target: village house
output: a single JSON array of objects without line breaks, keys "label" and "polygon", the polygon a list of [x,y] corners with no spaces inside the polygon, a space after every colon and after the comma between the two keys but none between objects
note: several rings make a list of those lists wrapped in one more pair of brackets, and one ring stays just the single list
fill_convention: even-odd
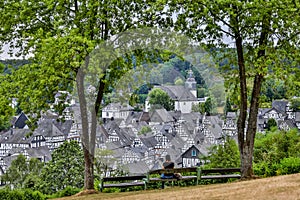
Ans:
[{"label": "village house", "polygon": [[[174,102],[174,110],[176,111],[180,111],[183,113],[191,113],[193,105],[198,105],[201,101],[197,97],[197,91],[195,78],[194,78],[192,70],[189,70],[189,74],[184,86],[166,85],[154,86],[154,88],[159,88],[166,92],[169,96]],[[145,106],[145,112],[149,112],[151,108],[151,106],[148,99],[146,99]]]}]

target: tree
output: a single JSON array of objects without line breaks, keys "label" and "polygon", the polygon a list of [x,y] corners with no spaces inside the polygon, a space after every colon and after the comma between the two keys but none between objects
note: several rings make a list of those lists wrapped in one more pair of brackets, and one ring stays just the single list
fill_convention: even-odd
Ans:
[{"label": "tree", "polygon": [[[84,189],[94,189],[93,163],[94,161],[95,141],[97,118],[101,111],[101,104],[104,94],[109,91],[125,72],[141,64],[141,60],[145,60],[146,49],[141,47],[118,56],[116,54],[110,55],[109,60],[103,65],[90,59],[90,53],[106,41],[111,41],[111,44],[115,44],[113,40],[118,39],[118,34],[122,33],[129,29],[153,24],[151,20],[153,16],[149,11],[153,9],[143,1],[120,1],[76,0],[70,1],[66,0],[56,1],[42,0],[38,2],[31,0],[18,1],[13,0],[9,1],[0,1],[1,26],[0,31],[0,47],[5,43],[10,45],[11,50],[17,51],[16,55],[30,56],[31,63],[5,76],[0,84],[0,117],[12,115],[10,104],[11,98],[17,98],[21,108],[24,112],[36,117],[36,120],[40,117],[40,113],[49,109],[50,103],[54,102],[54,96],[59,90],[72,92],[76,88],[80,106],[82,125],[82,142],[85,160],[85,180]],[[97,75],[94,79],[96,94],[92,105],[88,105],[86,97],[93,94],[87,94],[84,83],[86,70],[91,64],[94,64],[94,72],[89,72]],[[108,45],[101,57],[106,58],[108,51],[112,50],[114,45]],[[88,126],[88,110],[93,107],[92,111],[91,127]],[[62,105],[58,111],[61,115],[64,108]],[[139,42],[140,46],[146,44]],[[33,125],[35,120],[31,119]],[[152,57],[149,52],[148,57]]]},{"label": "tree", "polygon": [[174,80],[174,84],[177,85],[184,85],[184,80],[183,82],[182,78],[178,77]]},{"label": "tree", "polygon": [[165,108],[167,111],[174,110],[174,102],[169,96],[166,92],[159,88],[155,88],[151,90],[148,96],[149,96],[149,104],[153,106],[159,106],[155,108]]},{"label": "tree", "polygon": [[295,111],[299,111],[300,109],[300,97],[296,98],[291,99],[291,108]]},{"label": "tree", "polygon": [[[299,132],[296,128],[289,131],[282,131],[275,129],[264,133],[258,133],[256,136],[254,152],[254,159],[255,169],[259,175],[268,176],[273,176],[281,173],[285,171],[290,167],[299,167],[299,161],[300,143]],[[293,161],[289,163],[283,163],[288,160]]]},{"label": "tree", "polygon": [[270,118],[269,120],[268,118],[267,125],[267,130],[270,130],[275,127],[276,129],[277,127],[277,123],[275,119],[274,118]]},{"label": "tree", "polygon": [[79,188],[82,188],[84,185],[84,157],[82,149],[77,141],[66,141],[53,151],[51,160],[44,166],[41,173],[42,183],[40,186],[39,190],[46,194],[50,194],[64,189],[68,186]]},{"label": "tree", "polygon": [[[159,21],[166,26],[173,26],[176,30],[180,30],[208,47],[208,51],[214,55],[218,62],[223,61],[225,57],[228,63],[220,67],[226,80],[225,85],[228,88],[233,88],[232,92],[239,94],[237,99],[235,99],[239,106],[239,115],[237,124],[238,130],[238,140],[240,153],[242,173],[242,178],[248,178],[253,176],[253,155],[254,141],[257,125],[257,117],[261,91],[261,87],[264,80],[276,76],[281,78],[291,85],[294,91],[299,91],[299,80],[296,79],[299,69],[299,30],[300,16],[295,14],[300,10],[299,3],[291,0],[245,1],[236,0],[232,1],[221,0],[213,1],[206,0],[202,1],[163,1],[168,4],[168,9],[165,9],[161,12],[169,17]],[[177,13],[177,18],[173,18],[174,13]]]},{"label": "tree", "polygon": [[232,168],[239,167],[240,165],[239,151],[236,142],[232,139],[228,137],[227,137],[225,138],[224,139],[224,144],[216,145],[212,146],[209,151],[209,155],[205,158],[205,160],[209,160],[208,167],[213,168]]},{"label": "tree", "polygon": [[[3,180],[7,182],[14,188],[27,188],[36,189],[40,179],[39,177],[43,164],[38,159],[34,158],[32,158],[28,161],[27,161],[25,156],[21,154],[20,153],[15,160],[13,160],[10,166],[7,170],[5,174],[3,176]],[[30,179],[33,177],[37,178],[34,180]]]}]

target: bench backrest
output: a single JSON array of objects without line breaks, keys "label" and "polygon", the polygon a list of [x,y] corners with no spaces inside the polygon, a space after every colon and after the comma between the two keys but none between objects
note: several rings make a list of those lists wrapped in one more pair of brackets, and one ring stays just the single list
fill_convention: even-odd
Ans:
[{"label": "bench backrest", "polygon": [[118,181],[133,180],[143,180],[141,179],[146,178],[146,175],[139,175],[137,176],[124,176],[108,177],[103,177],[102,180],[103,182],[112,181]]},{"label": "bench backrest", "polygon": [[214,168],[210,169],[201,169],[201,173],[203,174],[216,173],[224,174],[229,173],[241,172],[241,169],[239,168]]},{"label": "bench backrest", "polygon": [[191,167],[187,168],[182,168],[166,169],[161,169],[153,170],[148,172],[149,176],[151,174],[160,174],[164,173],[168,174],[173,173],[181,173],[194,172],[198,172],[198,169],[200,168],[196,167]]}]

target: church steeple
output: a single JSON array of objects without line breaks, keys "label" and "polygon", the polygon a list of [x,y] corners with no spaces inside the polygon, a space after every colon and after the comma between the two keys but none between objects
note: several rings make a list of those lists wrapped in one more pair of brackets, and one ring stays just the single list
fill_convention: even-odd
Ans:
[{"label": "church steeple", "polygon": [[196,83],[193,73],[194,72],[190,69],[188,72],[188,76],[185,83],[185,88],[189,89],[193,95],[197,98],[197,92]]}]

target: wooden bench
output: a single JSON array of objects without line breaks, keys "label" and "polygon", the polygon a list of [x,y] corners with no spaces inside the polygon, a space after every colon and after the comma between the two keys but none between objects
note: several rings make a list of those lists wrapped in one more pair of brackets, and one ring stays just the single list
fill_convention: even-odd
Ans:
[{"label": "wooden bench", "polygon": [[[113,188],[111,187],[123,188],[135,186],[144,186],[144,189],[147,189],[147,186],[151,183],[158,182],[162,182],[162,188],[164,188],[164,182],[171,182],[173,187],[174,182],[178,181],[193,180],[195,181],[195,185],[199,184],[200,180],[205,179],[218,179],[241,178],[241,168],[221,168],[205,169],[201,169],[201,167],[188,167],[190,168],[185,168],[163,169],[153,170],[148,172],[147,175],[133,176],[128,176],[106,177],[102,178],[99,186],[101,193],[104,188]],[[179,179],[175,178],[160,178],[161,173],[168,174],[180,173],[183,176]],[[189,173],[189,175],[184,175],[185,173]],[[156,175],[156,177],[152,176]]]},{"label": "wooden bench", "polygon": [[105,177],[101,178],[99,187],[101,192],[102,192],[104,188],[111,188],[115,187],[119,188],[123,188],[135,186],[144,186],[145,188],[145,184],[144,180],[146,177],[145,175],[142,175],[138,176],[125,176],[109,177]]},{"label": "wooden bench", "polygon": [[[162,182],[162,188],[164,188],[164,182],[168,181],[173,183],[177,181],[188,180],[195,180],[195,185],[199,184],[200,180],[205,179],[218,179],[241,178],[241,169],[239,168],[221,168],[205,169],[201,169],[201,167],[191,167],[187,168],[183,168],[165,169],[161,169],[150,171],[148,172],[147,177],[145,180],[145,189],[147,189],[147,184],[151,183],[152,182]],[[185,176],[184,174],[180,179],[173,178],[169,179],[168,179],[157,177],[151,177],[151,175],[157,174],[161,175],[163,173],[167,174],[174,173],[178,173],[182,174],[187,173],[191,173],[192,175]]]},{"label": "wooden bench", "polygon": [[241,178],[241,169],[239,168],[214,168],[210,169],[201,169],[200,172],[200,179],[222,179],[237,178],[237,179]]},{"label": "wooden bench", "polygon": [[[147,185],[150,183],[157,182],[162,182],[162,188],[164,188],[164,183],[167,182],[172,182],[172,185],[177,181],[191,180],[195,180],[195,185],[197,185],[199,180],[200,180],[200,168],[198,167],[190,167],[188,168],[183,168],[165,169],[161,169],[149,171],[147,174],[147,178],[145,180],[145,189],[147,189]],[[161,178],[160,175],[164,173],[165,174],[169,174],[180,173],[182,176],[180,179],[176,178]],[[185,173],[191,173],[191,175],[182,175]],[[159,175],[159,177],[150,177],[153,175]]]}]

